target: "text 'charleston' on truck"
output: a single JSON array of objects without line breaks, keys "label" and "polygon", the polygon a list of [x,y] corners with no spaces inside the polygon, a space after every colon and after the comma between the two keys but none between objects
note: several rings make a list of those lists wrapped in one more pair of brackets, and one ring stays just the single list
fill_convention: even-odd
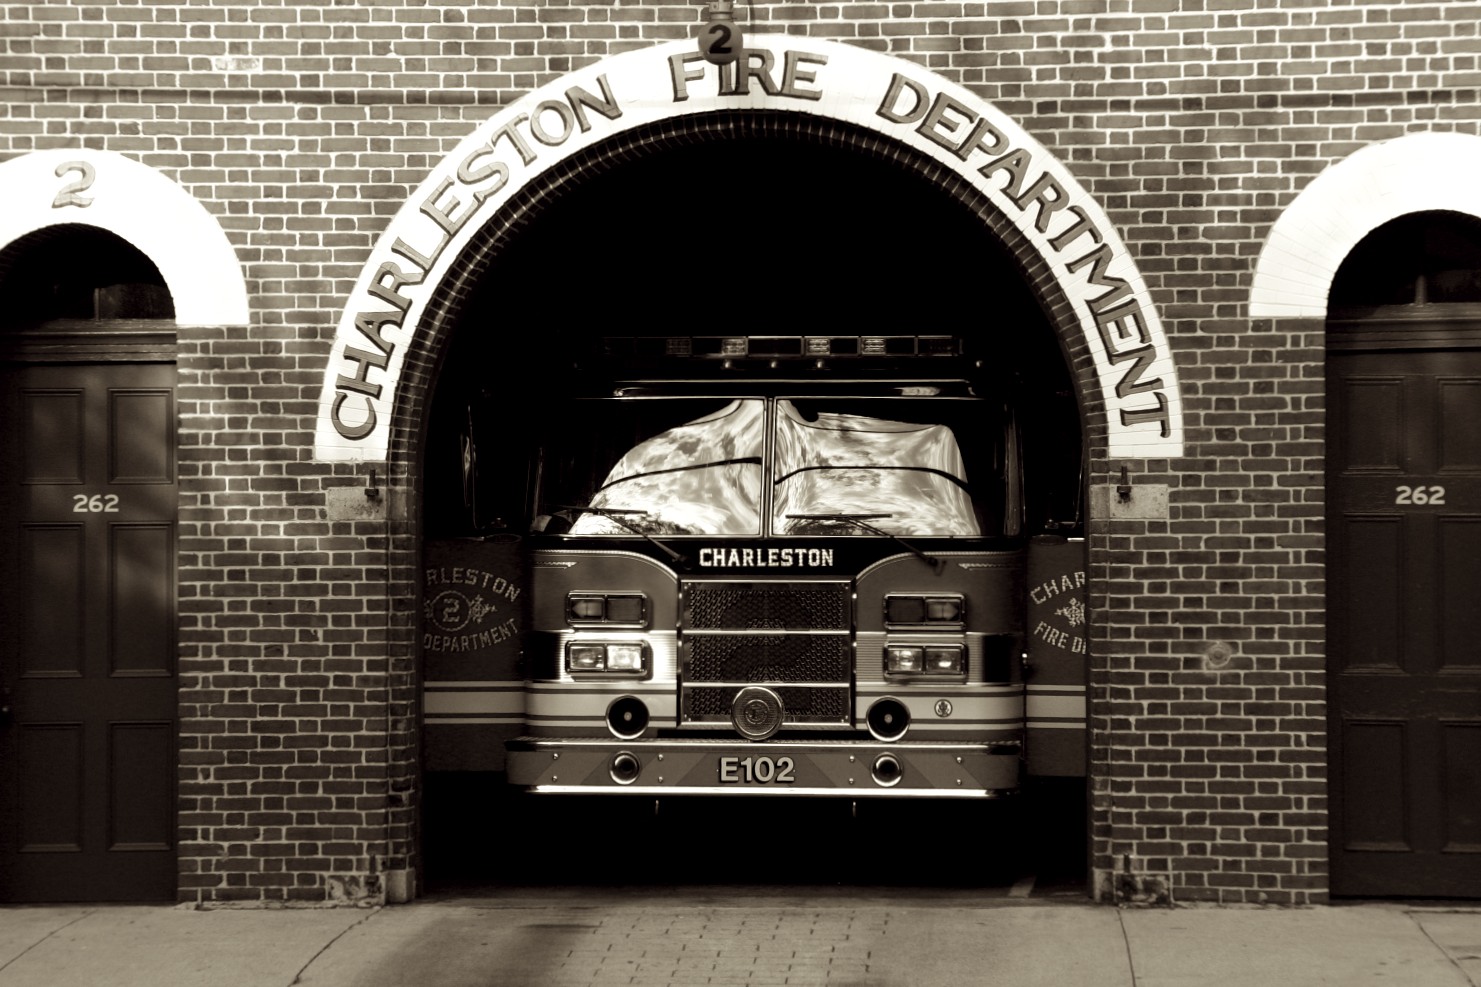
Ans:
[{"label": "text 'charleston' on truck", "polygon": [[[594,340],[582,371],[502,432],[494,423],[511,408],[507,395],[466,396],[460,442],[463,499],[449,513],[476,514],[483,536],[427,540],[426,716],[429,749],[455,764],[477,759],[458,744],[502,745],[501,764],[512,787],[543,793],[988,797],[1015,792],[1026,773],[1083,775],[1085,611],[1078,419],[1066,391],[996,369],[957,337],[625,337]],[[518,660],[479,665],[480,640],[509,654],[517,638]],[[440,634],[437,600],[447,601],[465,634]],[[484,640],[465,632],[486,615]]]}]

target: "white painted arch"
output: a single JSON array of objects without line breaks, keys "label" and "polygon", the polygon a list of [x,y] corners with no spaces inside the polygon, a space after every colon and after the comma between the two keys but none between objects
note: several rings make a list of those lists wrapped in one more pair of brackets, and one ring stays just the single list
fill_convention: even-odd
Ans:
[{"label": "white painted arch", "polygon": [[155,169],[119,153],[83,148],[63,148],[33,152],[0,163],[0,250],[31,233],[56,225],[79,224],[108,230],[133,245],[156,265],[171,294],[177,325],[244,326],[249,323],[248,295],[239,261],[221,226],[203,205],[178,184]]},{"label": "white painted arch", "polygon": [[584,150],[626,131],[692,114],[760,110],[808,114],[876,132],[940,163],[979,191],[1012,222],[1042,258],[1073,310],[1094,362],[1108,423],[1109,455],[1119,458],[1171,458],[1183,455],[1183,413],[1175,366],[1154,306],[1137,267],[1103,211],[1058,160],[1014,121],[978,96],[912,62],[842,43],[799,36],[749,35],[738,69],[707,64],[693,41],[677,41],[612,56],[537,89],[483,123],[440,162],[401,208],[379,240],[346,303],[322,384],[314,454],[322,461],[378,462],[387,459],[406,352],[418,343],[426,307],[475,235],[511,197]]},{"label": "white painted arch", "polygon": [[1388,222],[1411,213],[1440,210],[1464,213],[1481,218],[1481,137],[1453,132],[1419,132],[1364,147],[1321,172],[1290,204],[1272,228],[1256,264],[1250,299],[1251,318],[1326,318],[1329,291],[1336,272],[1353,248],[1369,233]]}]

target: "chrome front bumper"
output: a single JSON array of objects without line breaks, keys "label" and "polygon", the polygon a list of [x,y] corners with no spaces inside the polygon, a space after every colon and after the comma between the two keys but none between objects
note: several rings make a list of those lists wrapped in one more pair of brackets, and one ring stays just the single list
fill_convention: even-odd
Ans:
[{"label": "chrome front bumper", "polygon": [[872,797],[988,798],[1012,794],[1019,788],[1021,745],[1016,742],[973,744],[946,742],[883,743],[868,740],[788,741],[749,743],[734,740],[608,739],[561,739],[522,737],[507,742],[509,784],[536,793],[673,795],[677,794]]}]

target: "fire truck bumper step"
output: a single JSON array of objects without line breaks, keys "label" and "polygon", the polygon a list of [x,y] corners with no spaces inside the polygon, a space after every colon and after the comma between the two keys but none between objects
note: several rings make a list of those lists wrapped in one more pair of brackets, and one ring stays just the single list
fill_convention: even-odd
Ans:
[{"label": "fire truck bumper step", "polygon": [[975,744],[924,742],[883,744],[867,741],[784,742],[760,744],[713,740],[670,740],[552,739],[523,737],[507,742],[509,783],[535,793],[640,795],[725,794],[861,797],[987,798],[1013,794],[1018,789],[1021,747],[1018,743]]}]

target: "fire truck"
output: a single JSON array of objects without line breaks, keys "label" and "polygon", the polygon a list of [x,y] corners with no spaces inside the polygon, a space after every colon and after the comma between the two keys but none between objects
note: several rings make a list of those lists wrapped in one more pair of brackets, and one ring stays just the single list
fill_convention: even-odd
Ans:
[{"label": "fire truck", "polygon": [[1084,581],[1078,420],[1067,390],[1005,372],[954,335],[602,338],[572,358],[577,369],[496,444],[488,439],[499,396],[463,391],[441,420],[454,423],[461,483],[444,483],[445,516],[468,517],[472,533],[427,540],[424,596],[425,736],[433,767],[495,769],[518,791],[549,794],[988,798],[1016,793],[1027,773],[1084,774]]}]

